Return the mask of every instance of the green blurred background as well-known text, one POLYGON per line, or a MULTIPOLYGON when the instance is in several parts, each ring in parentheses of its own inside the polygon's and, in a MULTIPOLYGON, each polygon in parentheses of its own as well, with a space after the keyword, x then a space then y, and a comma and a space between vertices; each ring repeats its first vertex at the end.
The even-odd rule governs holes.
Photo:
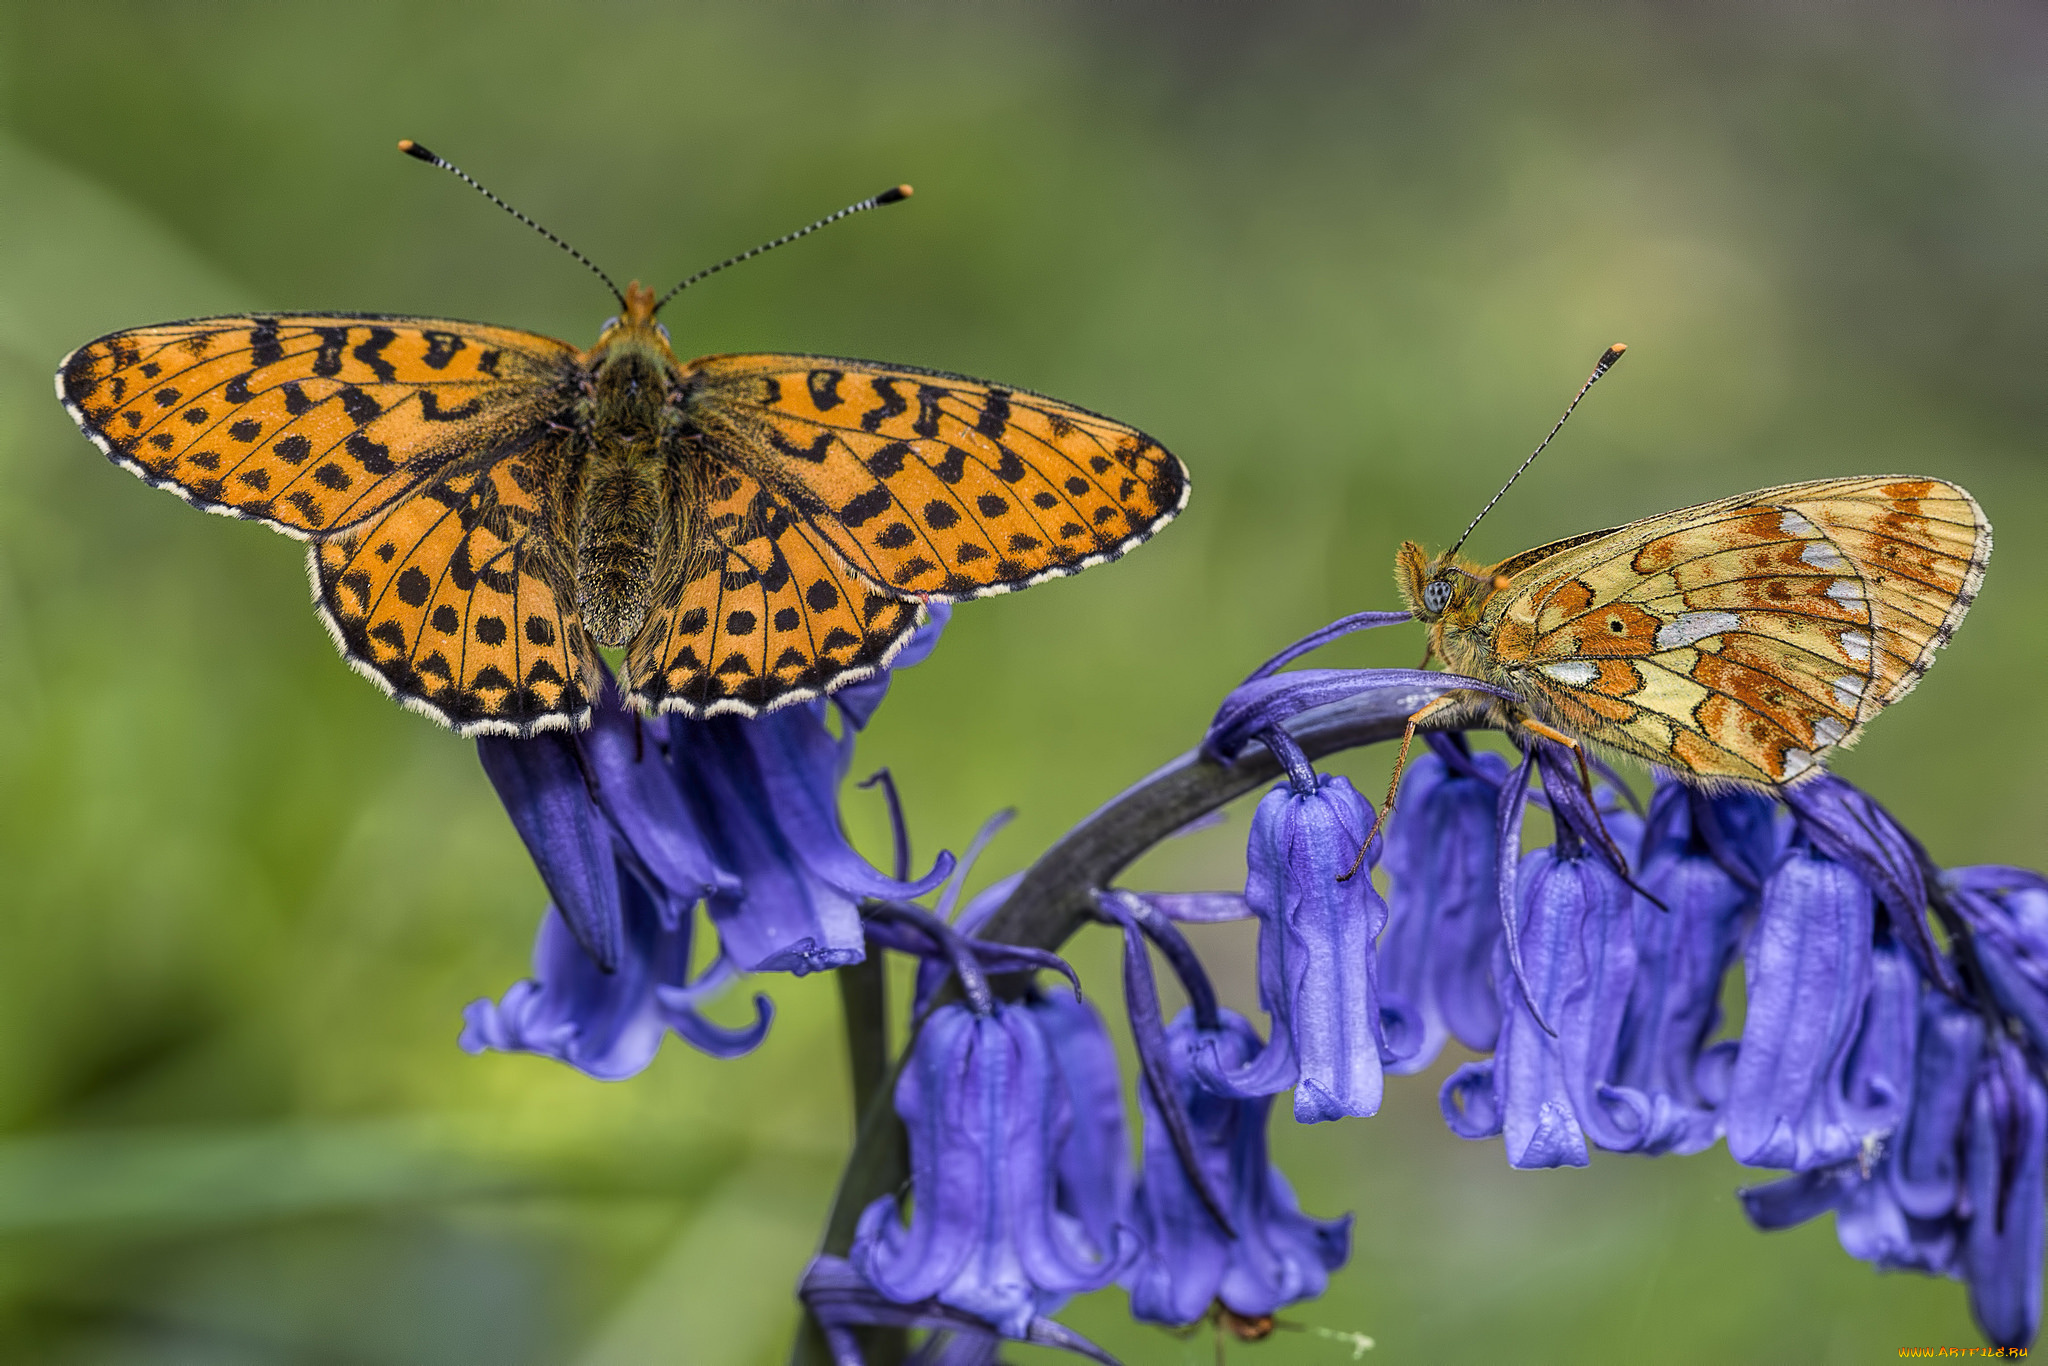
MULTIPOLYGON (((1220 694, 1270 650, 1343 611, 1394 605, 1390 556, 1401 537, 1450 540, 1616 338, 1631 355, 1473 543, 1482 556, 1789 478, 1898 470, 1956 478, 1976 492, 2001 534, 1985 593, 1940 668, 1839 767, 1887 800, 1945 862, 2043 861, 2048 478, 2042 462, 2048 17, 2035 5, 1388 4, 42 5, 0 9, 0 1100, 0 1359, 36 1363, 742 1364, 779 1361, 794 1319, 788 1286, 814 1240, 850 1126, 831 983, 774 981, 781 1018, 756 1056, 718 1064, 673 1044, 643 1077, 606 1086, 534 1057, 467 1058, 453 1046, 461 1005, 521 977, 543 893, 465 743, 394 707, 339 663, 308 607, 297 547, 257 527, 204 518, 106 464, 51 400, 48 375, 64 351, 109 329, 244 308, 381 310, 490 320, 589 343, 610 302, 578 266, 391 144, 409 135, 450 156, 624 278, 671 279, 900 179, 919 196, 693 290, 667 317, 681 353, 779 348, 876 357, 999 377, 1124 417, 1162 438, 1195 472, 1193 506, 1159 541, 1117 566, 962 610, 936 658, 904 676, 861 749, 900 777, 923 858, 1015 804, 983 877, 1013 868, 1114 791, 1193 743, 1220 694)), ((1975 1343, 1959 1286, 1876 1274, 1837 1251, 1828 1222, 1768 1238, 1746 1229, 1725 1155, 1511 1174, 1497 1147, 1449 1138, 1434 1113, 1438 1071, 1395 1083, 1379 1119, 1274 1133, 1308 1209, 1358 1211, 1355 1258, 1300 1321, 1374 1336, 1377 1362, 1874 1361, 1904 1346, 1975 1343)), ((1224 887, 1242 877, 1242 816, 1150 856, 1134 883, 1224 887)), ((1212 1346, 1128 1325, 1115 1292, 1076 1305, 1069 1320, 1135 1362, 1209 1362, 1212 1346)), ((1301 1333, 1231 1353, 1241 1361, 1343 1362, 1347 1348, 1301 1333)), ((1413 664, 1412 628, 1337 647, 1332 662, 1413 664)), ((1231 997, 1251 1005, 1244 933, 1204 935, 1231 997)), ((848 821, 866 848, 885 847, 873 794, 851 794, 848 821)), ((1074 954, 1113 1005, 1108 946, 1088 937, 1074 954)))

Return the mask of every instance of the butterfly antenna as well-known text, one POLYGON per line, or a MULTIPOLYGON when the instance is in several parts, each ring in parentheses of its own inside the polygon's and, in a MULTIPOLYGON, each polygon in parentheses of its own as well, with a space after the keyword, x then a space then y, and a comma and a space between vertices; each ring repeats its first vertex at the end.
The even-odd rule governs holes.
POLYGON ((624 296, 609 276, 591 260, 541 225, 496 195, 457 166, 410 139, 401 139, 397 148, 407 155, 450 172, 509 214, 566 252, 598 276, 617 299, 622 309, 626 306, 624 296))
POLYGON ((1603 353, 1589 377, 1568 405, 1550 432, 1513 473, 1507 481, 1472 521, 1447 553, 1446 558, 1456 554, 1482 519, 1552 441, 1589 390, 1618 360, 1627 349, 1624 343, 1614 343, 1603 353))
POLYGON ((843 208, 800 229, 736 255, 686 278, 663 295, 655 305, 656 312, 681 291, 710 276, 734 265, 794 241, 851 215, 908 199, 913 193, 912 186, 905 184, 893 187, 878 194, 843 208))

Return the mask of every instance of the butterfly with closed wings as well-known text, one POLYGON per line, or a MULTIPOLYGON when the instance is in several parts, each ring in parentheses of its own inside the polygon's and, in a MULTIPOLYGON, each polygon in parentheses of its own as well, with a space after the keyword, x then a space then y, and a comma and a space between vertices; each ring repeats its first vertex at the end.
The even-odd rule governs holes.
MULTIPOLYGON (((595 265, 496 199, 604 278, 623 308, 587 352, 538 334, 478 323, 364 314, 247 314, 141 327, 88 342, 61 362, 55 384, 68 413, 114 462, 209 511, 256 520, 311 544, 308 563, 317 608, 346 659, 403 704, 465 734, 525 735, 585 725, 602 677, 598 646, 622 646, 621 691, 642 710, 751 715, 839 688, 882 669, 924 618, 924 605, 1004 593, 1113 559, 1156 532, 1185 506, 1189 479, 1180 461, 1139 430, 1051 398, 958 375, 863 361, 790 354, 715 355, 679 362, 655 314, 670 297, 708 275, 847 215, 908 197, 901 186, 688 278, 660 299, 636 282, 621 293, 595 265)), ((400 147, 490 192, 416 143, 400 147)))
MULTIPOLYGON (((1908 693, 1953 634, 1981 587, 1991 548, 1991 526, 1973 498, 1957 485, 1927 476, 1893 475, 1811 480, 1743 494, 1540 546, 1487 567, 1457 555, 1496 494, 1450 550, 1432 557, 1411 541, 1397 555, 1396 582, 1413 615, 1429 627, 1431 652, 1451 669, 1514 694, 1514 703, 1470 692, 1446 694, 1410 718, 1402 756, 1419 723, 1480 709, 1524 730, 1576 747, 1582 741, 1642 760, 1702 786, 1773 790, 1819 772, 1828 754, 1853 744, 1876 713, 1908 693)), ((1626 348, 1608 349, 1551 434, 1626 348)), ((1509 487, 1550 441, 1548 436, 1507 482, 1509 487)))

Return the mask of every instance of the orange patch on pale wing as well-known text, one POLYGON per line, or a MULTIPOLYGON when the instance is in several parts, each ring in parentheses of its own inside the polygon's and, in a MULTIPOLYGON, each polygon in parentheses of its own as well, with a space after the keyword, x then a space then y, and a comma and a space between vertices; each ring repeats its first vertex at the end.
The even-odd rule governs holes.
POLYGON ((1698 717, 1710 734, 1725 744, 1729 743, 1716 726, 1732 726, 1759 745, 1767 734, 1783 734, 1803 748, 1815 749, 1814 723, 1819 715, 1832 713, 1776 674, 1729 659, 1725 654, 1702 656, 1692 671, 1694 679, 1726 697, 1711 697, 1698 708, 1698 717), (1726 704, 1731 699, 1742 706, 1733 712, 1726 704))

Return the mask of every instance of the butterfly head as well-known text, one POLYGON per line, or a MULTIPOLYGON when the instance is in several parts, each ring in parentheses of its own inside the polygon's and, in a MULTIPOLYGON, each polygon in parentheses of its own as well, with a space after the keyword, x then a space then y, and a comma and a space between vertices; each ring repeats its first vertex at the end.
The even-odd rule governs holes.
POLYGON ((1446 621, 1454 626, 1467 627, 1476 622, 1486 600, 1499 585, 1478 566, 1446 552, 1431 559, 1418 543, 1404 542, 1397 556, 1397 584, 1412 613, 1425 624, 1446 621))
POLYGON ((628 285, 623 295, 624 314, 608 318, 600 329, 598 348, 607 348, 635 339, 645 344, 657 344, 661 352, 669 352, 669 330, 654 318, 659 305, 652 290, 635 281, 628 285))

